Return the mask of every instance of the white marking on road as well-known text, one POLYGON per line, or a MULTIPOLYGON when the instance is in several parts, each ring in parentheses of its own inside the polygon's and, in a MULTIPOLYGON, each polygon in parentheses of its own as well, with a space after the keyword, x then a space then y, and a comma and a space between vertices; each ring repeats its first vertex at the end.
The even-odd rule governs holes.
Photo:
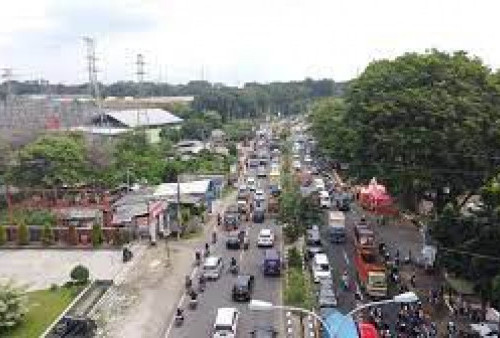
MULTIPOLYGON (((167 329, 164 337, 167 338, 169 338, 170 332, 172 330, 174 323, 175 319, 175 315, 173 315, 169 325, 167 329)), ((183 292, 177 304, 176 309, 181 307, 185 299, 186 295, 186 294, 183 290, 183 292)), ((198 268, 199 267, 194 267, 190 275, 190 278, 193 279, 197 272, 198 268)))
POLYGON ((343 256, 345 261, 348 266, 350 265, 350 262, 347 254, 345 250, 343 248, 343 256))

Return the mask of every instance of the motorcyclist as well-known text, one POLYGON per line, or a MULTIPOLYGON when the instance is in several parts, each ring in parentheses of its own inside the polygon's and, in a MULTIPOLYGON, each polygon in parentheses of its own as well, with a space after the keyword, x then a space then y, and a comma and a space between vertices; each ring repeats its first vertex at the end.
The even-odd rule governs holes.
POLYGON ((186 289, 190 290, 192 286, 192 281, 190 277, 191 276, 186 276, 185 279, 185 283, 186 289))
POLYGON ((218 213, 217 220, 218 226, 222 225, 221 224, 221 217, 220 213, 218 213))
POLYGON ((177 308, 176 313, 176 318, 183 320, 184 320, 183 310, 181 308, 177 308))
POLYGON ((217 240, 217 235, 215 231, 212 233, 212 243, 213 243, 215 244, 217 240))
POLYGON ((198 294, 193 290, 191 290, 190 295, 189 293, 190 298, 192 301, 196 301, 198 296, 198 294))
POLYGON ((349 277, 347 271, 345 270, 342 276, 342 280, 344 288, 344 289, 348 289, 349 285, 349 277))
POLYGON ((199 265, 201 261, 201 253, 198 249, 195 253, 195 261, 197 265, 199 265))
POLYGON ((208 243, 205 243, 205 255, 207 258, 210 253, 209 246, 209 245, 208 243))
POLYGON ((230 266, 233 267, 237 266, 237 262, 235 257, 231 257, 230 266))

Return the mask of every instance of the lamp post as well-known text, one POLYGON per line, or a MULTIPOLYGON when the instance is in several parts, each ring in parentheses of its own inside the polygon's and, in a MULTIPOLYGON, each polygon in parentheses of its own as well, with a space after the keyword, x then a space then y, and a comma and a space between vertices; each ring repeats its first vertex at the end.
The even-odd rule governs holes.
POLYGON ((418 301, 418 296, 413 292, 405 292, 397 295, 392 298, 368 303, 360 306, 352 310, 346 314, 334 332, 331 331, 331 329, 321 317, 315 313, 306 309, 288 306, 275 305, 266 301, 252 299, 248 306, 251 311, 269 311, 275 309, 294 311, 303 313, 312 316, 321 323, 323 327, 328 334, 329 337, 338 337, 340 330, 345 323, 347 319, 356 313, 362 310, 370 307, 394 303, 412 303, 418 301))
POLYGON ((330 329, 324 320, 320 316, 313 312, 309 310, 301 308, 289 306, 275 305, 269 302, 261 300, 256 300, 254 299, 250 301, 248 306, 250 310, 255 311, 269 311, 274 309, 294 311, 313 316, 317 320, 319 321, 328 333, 329 337, 333 337, 332 333, 330 329))
POLYGON ((352 317, 356 313, 370 307, 389 304, 394 303, 413 303, 418 301, 418 296, 413 292, 411 291, 396 295, 392 298, 379 301, 372 302, 361 305, 352 310, 345 315, 335 331, 335 334, 333 335, 330 334, 330 337, 338 337, 339 332, 342 327, 346 322, 347 318, 352 317))

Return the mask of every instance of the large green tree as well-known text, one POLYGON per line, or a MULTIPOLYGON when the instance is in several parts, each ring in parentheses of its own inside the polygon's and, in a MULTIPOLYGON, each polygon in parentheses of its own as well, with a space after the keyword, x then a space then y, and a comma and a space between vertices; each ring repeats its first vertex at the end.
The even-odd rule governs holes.
POLYGON ((477 190, 494 172, 500 148, 499 139, 500 116, 498 106, 498 87, 489 70, 479 59, 470 57, 464 52, 449 54, 433 50, 424 54, 409 53, 392 60, 382 60, 371 63, 357 80, 353 82, 347 94, 347 125, 355 130, 359 138, 354 164, 360 174, 366 177, 379 176, 399 195, 409 208, 414 208, 424 192, 435 192, 437 211, 441 210, 449 202, 457 203, 459 197, 477 190))
POLYGON ((19 153, 19 165, 10 167, 10 172, 8 176, 10 181, 20 186, 43 186, 48 187, 77 184, 85 181, 87 176, 87 168, 85 156, 86 150, 84 139, 81 134, 66 134, 62 135, 54 134, 49 135, 43 135, 33 142, 25 146, 19 153))

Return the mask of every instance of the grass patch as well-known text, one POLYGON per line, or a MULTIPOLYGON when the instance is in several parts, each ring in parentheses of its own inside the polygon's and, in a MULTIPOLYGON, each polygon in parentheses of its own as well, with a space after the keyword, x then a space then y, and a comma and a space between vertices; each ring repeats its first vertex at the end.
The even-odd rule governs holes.
POLYGON ((40 290, 27 293, 29 310, 24 319, 19 325, 6 333, 6 337, 13 338, 39 337, 45 330, 61 313, 71 302, 78 294, 82 290, 84 286, 74 286, 70 287, 61 287, 51 290, 40 290))

